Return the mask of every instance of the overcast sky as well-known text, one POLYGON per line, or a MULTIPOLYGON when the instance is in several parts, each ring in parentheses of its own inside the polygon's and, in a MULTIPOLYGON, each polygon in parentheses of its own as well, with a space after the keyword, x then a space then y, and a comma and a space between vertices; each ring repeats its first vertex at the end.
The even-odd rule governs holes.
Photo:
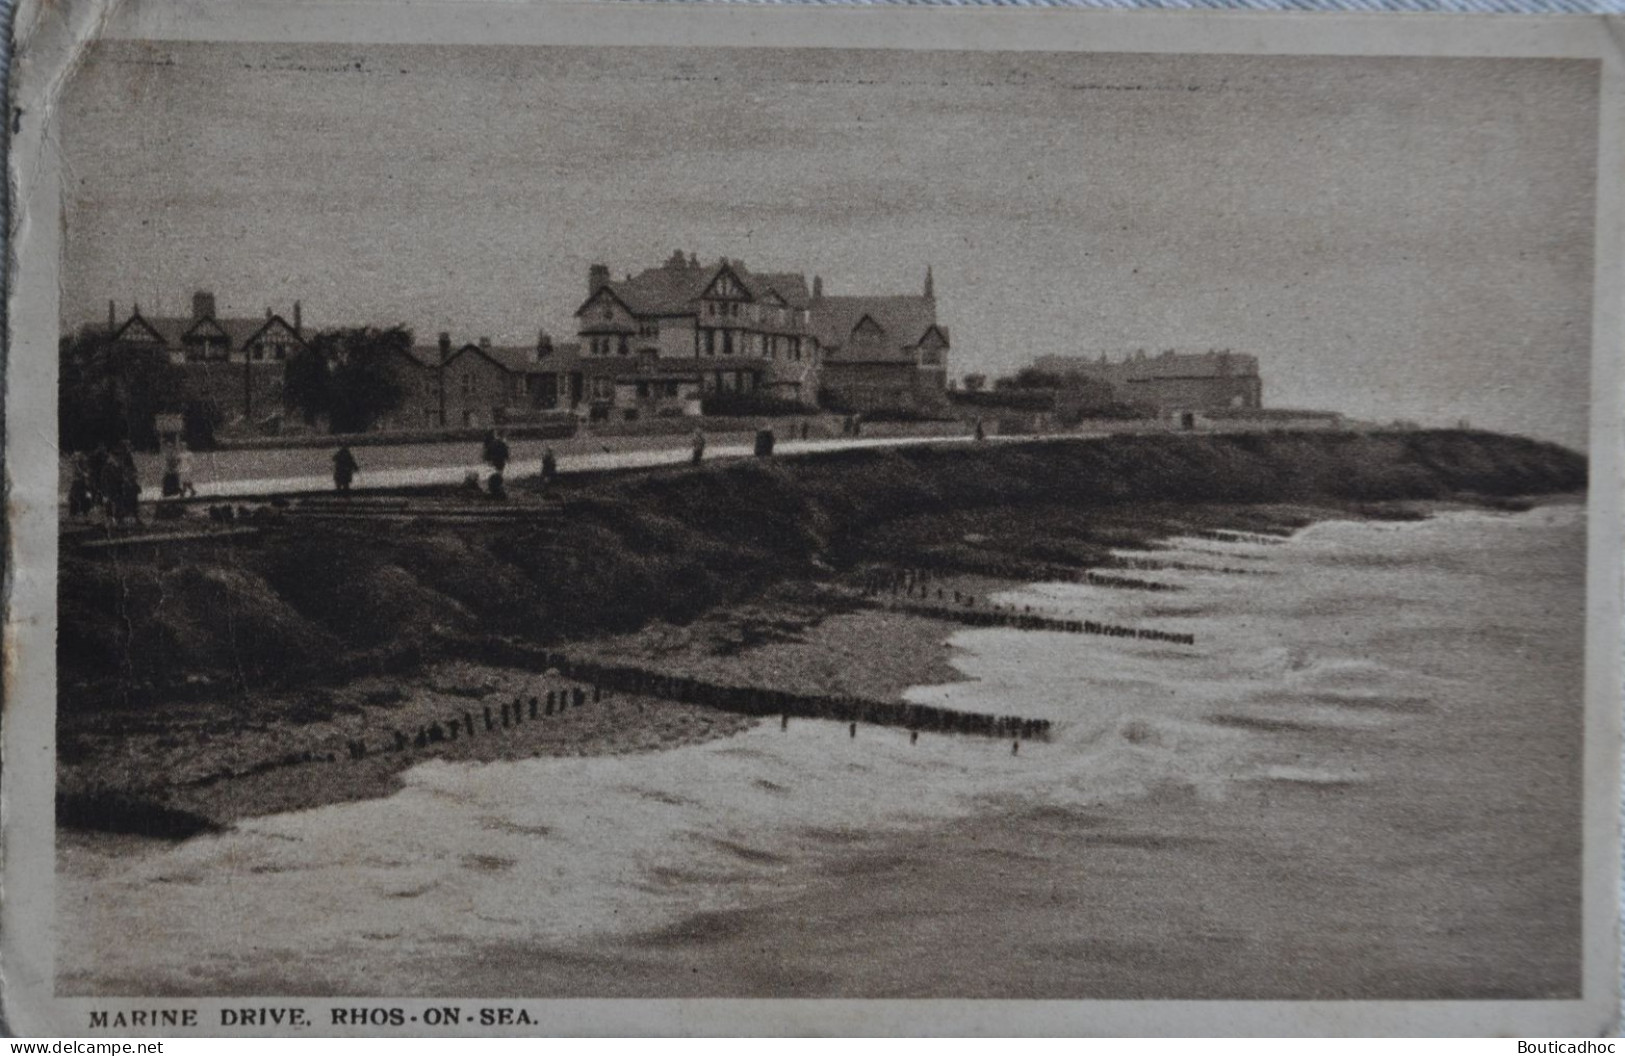
POLYGON ((1267 405, 1334 408, 1367 418, 1455 419, 1584 445, 1590 345, 1596 66, 1584 62, 774 50, 296 47, 102 43, 73 83, 62 117, 67 223, 64 322, 104 318, 107 299, 183 315, 193 288, 213 289, 224 313, 257 315, 301 298, 307 325, 407 323, 428 344, 437 332, 529 343, 540 327, 569 338, 592 261, 621 274, 657 264, 674 249, 743 259, 750 268, 821 273, 828 293, 915 292, 932 264, 941 319, 953 333, 952 372, 1009 372, 1039 355, 1170 347, 1235 349, 1260 357, 1267 405))

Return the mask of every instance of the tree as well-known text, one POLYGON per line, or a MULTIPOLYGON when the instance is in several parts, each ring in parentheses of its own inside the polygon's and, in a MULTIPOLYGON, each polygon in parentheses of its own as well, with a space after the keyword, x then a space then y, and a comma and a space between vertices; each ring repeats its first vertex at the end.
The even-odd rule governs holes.
POLYGON ((89 450, 101 445, 112 446, 127 438, 135 447, 154 449, 157 445, 155 415, 183 410, 185 402, 185 378, 182 369, 171 364, 165 350, 113 343, 104 331, 86 328, 59 341, 59 443, 64 450, 89 450))
POLYGON ((313 339, 312 345, 296 352, 285 362, 283 397, 287 406, 301 416, 307 425, 313 425, 330 411, 332 400, 332 384, 331 369, 326 355, 315 346, 320 337, 313 339))
POLYGON ((400 406, 405 394, 399 375, 400 364, 412 346, 412 332, 401 325, 386 329, 366 327, 328 330, 314 336, 304 351, 290 359, 285 370, 284 399, 311 424, 325 415, 332 433, 362 432, 371 428, 381 416, 400 406))

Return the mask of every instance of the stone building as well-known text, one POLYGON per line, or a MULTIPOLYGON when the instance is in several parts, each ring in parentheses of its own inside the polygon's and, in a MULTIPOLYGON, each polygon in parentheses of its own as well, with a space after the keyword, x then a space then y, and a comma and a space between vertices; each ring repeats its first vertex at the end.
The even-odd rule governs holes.
POLYGON ((300 302, 293 302, 291 320, 267 308, 263 317, 220 317, 212 292, 200 291, 193 293, 191 316, 148 316, 135 304, 128 315, 120 319, 114 302, 109 301, 107 331, 114 346, 160 351, 183 370, 185 391, 181 395, 182 400, 210 405, 223 425, 246 425, 281 413, 285 360, 305 347, 300 302))
POLYGON ((1105 353, 1094 359, 1086 356, 1047 356, 1036 359, 1034 366, 1042 372, 1060 375, 1074 374, 1111 384, 1123 402, 1141 405, 1163 416, 1222 410, 1256 410, 1262 406, 1262 383, 1256 356, 1224 350, 1185 353, 1171 348, 1153 356, 1142 349, 1127 353, 1122 360, 1112 361, 1105 353))
MULTIPOLYGON (((394 369, 402 395, 402 404, 380 421, 380 427, 407 429, 442 428, 482 428, 529 423, 540 420, 544 412, 567 407, 571 381, 568 365, 575 363, 574 345, 556 349, 544 334, 533 346, 495 346, 487 337, 455 347, 449 333, 442 332, 435 346, 416 346, 400 355, 394 369)), ((578 376, 575 389, 582 388, 578 376)))
POLYGON ((832 408, 859 412, 900 411, 931 414, 947 409, 947 361, 950 344, 948 329, 938 323, 933 275, 928 267, 922 295, 856 296, 823 296, 821 280, 815 278, 809 325, 821 349, 823 398, 832 408))
POLYGON ((584 399, 595 417, 698 413, 698 399, 709 393, 759 393, 811 407, 818 392, 819 351, 808 330, 810 297, 805 277, 797 273, 752 273, 741 261, 724 259, 707 266, 677 250, 660 266, 614 281, 604 264, 589 267, 587 298, 575 312, 581 349, 579 370, 585 385, 584 399))

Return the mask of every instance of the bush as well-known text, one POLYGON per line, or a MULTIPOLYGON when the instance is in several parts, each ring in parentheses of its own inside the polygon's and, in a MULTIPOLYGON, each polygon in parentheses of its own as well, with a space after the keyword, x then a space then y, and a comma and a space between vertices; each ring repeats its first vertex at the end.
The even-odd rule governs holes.
POLYGON ((722 392, 706 393, 702 399, 702 413, 708 416, 732 416, 737 417, 806 415, 810 411, 800 402, 762 392, 722 392))

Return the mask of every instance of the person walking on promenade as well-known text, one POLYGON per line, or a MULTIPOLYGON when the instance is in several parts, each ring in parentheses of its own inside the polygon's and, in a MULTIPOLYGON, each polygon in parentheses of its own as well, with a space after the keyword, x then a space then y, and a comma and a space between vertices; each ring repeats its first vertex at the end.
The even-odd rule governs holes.
POLYGON ((336 490, 341 493, 348 494, 355 474, 358 470, 359 466, 348 445, 343 445, 333 457, 333 476, 336 490))
POLYGON ((505 499, 504 471, 510 456, 510 448, 497 430, 493 429, 485 433, 482 446, 482 460, 492 467, 493 471, 487 480, 487 488, 489 496, 496 499, 505 499))
POLYGON ((180 492, 183 497, 196 497, 197 491, 193 479, 191 453, 185 442, 181 441, 176 446, 176 470, 179 478, 180 492))
POLYGON ((76 519, 87 516, 93 507, 92 490, 88 460, 82 453, 76 453, 71 459, 71 477, 68 495, 69 517, 76 519))
POLYGON ((975 420, 974 435, 975 441, 985 441, 986 435, 983 420, 979 417, 975 420))
POLYGON ((91 482, 93 493, 93 501, 102 511, 105 519, 110 522, 114 515, 121 477, 117 461, 104 446, 98 446, 91 459, 91 482))
POLYGON ((549 445, 544 447, 541 463, 541 475, 544 483, 550 483, 557 474, 557 459, 552 449, 549 445))
POLYGON ((510 458, 511 453, 508 445, 500 433, 493 429, 486 432, 482 447, 482 460, 487 464, 491 465, 498 475, 503 473, 510 458))
POLYGON ((692 464, 698 466, 701 462, 704 455, 706 444, 704 433, 701 429, 696 429, 693 434, 692 443, 692 464))
POLYGON ((127 516, 139 526, 141 522, 139 512, 140 480, 130 441, 122 440, 116 464, 117 484, 115 491, 115 519, 121 523, 127 516))
POLYGON ((181 496, 182 491, 179 461, 179 447, 178 443, 166 446, 164 454, 164 470, 161 480, 161 494, 164 499, 181 496))

